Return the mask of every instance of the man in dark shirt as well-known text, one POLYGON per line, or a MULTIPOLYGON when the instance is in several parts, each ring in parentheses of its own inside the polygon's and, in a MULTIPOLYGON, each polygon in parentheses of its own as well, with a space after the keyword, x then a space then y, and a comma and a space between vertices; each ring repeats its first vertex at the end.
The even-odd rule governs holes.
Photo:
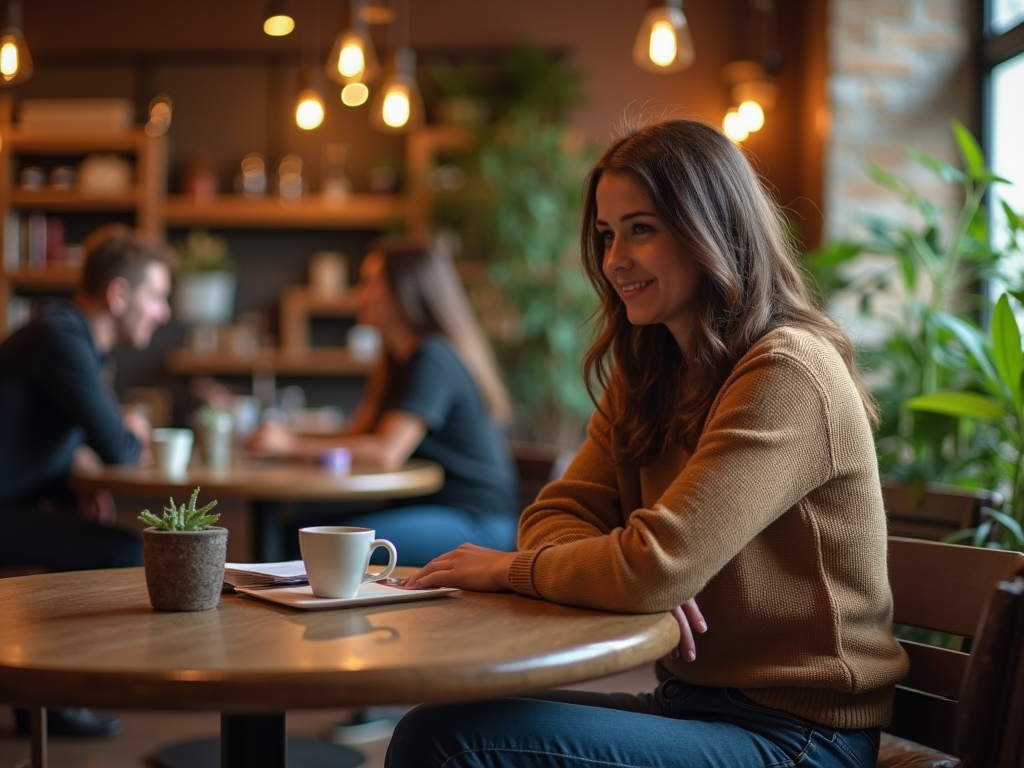
MULTIPOLYGON (((115 395, 103 379, 103 358, 117 345, 145 349, 156 329, 170 319, 171 251, 120 224, 99 229, 86 240, 80 285, 71 301, 48 301, 31 321, 0 344, 0 566, 33 565, 59 571, 142 565, 142 550, 139 538, 133 532, 107 525, 98 498, 73 494, 65 483, 74 461, 88 455, 110 464, 136 463, 149 437, 149 422, 136 412, 122 416, 115 395)), ((120 729, 118 721, 84 710, 51 710, 50 733, 77 735, 108 735, 120 729)), ((19 711, 19 730, 28 723, 19 711)))

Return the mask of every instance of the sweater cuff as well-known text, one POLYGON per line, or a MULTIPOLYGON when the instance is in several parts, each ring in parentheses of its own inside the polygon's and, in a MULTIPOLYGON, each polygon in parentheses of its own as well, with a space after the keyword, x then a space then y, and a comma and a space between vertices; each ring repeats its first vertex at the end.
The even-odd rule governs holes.
POLYGON ((532 575, 534 561, 540 549, 519 551, 510 566, 509 575, 510 584, 515 592, 534 597, 541 597, 534 589, 532 575))

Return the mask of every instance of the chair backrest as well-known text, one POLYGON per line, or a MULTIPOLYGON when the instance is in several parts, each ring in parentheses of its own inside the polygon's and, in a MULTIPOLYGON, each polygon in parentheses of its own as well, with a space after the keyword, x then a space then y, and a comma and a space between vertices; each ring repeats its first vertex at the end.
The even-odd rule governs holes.
POLYGON ((981 510, 983 506, 1000 507, 1003 501, 1000 494, 984 490, 974 490, 938 485, 928 485, 923 488, 883 479, 882 485, 883 499, 887 515, 889 535, 936 540, 956 531, 977 526, 981 521, 981 510))
POLYGON ((557 478, 564 469, 564 460, 571 452, 551 444, 523 441, 509 441, 509 446, 517 469, 520 489, 520 510, 533 502, 542 488, 550 481, 557 478))
MULTIPOLYGON (((964 711, 979 705, 977 697, 991 688, 990 671, 1005 677, 1010 642, 1001 637, 1007 618, 1007 606, 994 597, 997 583, 1011 579, 1024 568, 1024 554, 1020 553, 889 536, 889 573, 894 602, 894 623, 927 631, 920 638, 900 640, 910 659, 910 672, 896 690, 893 719, 886 732, 954 755, 957 749, 958 703, 964 694, 970 699, 964 711), (976 646, 988 650, 984 660, 990 669, 979 663, 969 670, 971 642, 981 628, 976 646), (965 640, 956 649, 941 640, 950 636, 965 640), (938 637, 931 633, 946 633, 938 637)), ((980 735, 998 743, 1002 736, 1002 722, 996 717, 982 723, 971 717, 961 724, 961 745, 980 735)), ((1022 611, 1019 605, 1011 610, 1022 611)))

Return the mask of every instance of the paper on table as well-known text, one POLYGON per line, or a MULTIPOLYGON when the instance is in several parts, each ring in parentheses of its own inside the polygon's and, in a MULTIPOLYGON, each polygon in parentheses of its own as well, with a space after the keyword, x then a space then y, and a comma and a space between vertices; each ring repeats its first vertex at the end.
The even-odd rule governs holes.
POLYGON ((293 585, 303 585, 308 583, 303 560, 295 560, 271 563, 225 563, 224 582, 225 588, 247 588, 254 589, 293 585))

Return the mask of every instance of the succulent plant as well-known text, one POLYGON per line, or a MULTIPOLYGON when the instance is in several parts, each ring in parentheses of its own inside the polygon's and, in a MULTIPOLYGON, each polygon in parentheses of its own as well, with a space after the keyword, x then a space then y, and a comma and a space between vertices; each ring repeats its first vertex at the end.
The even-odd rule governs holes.
POLYGON ((197 531, 208 527, 219 520, 220 514, 207 514, 217 503, 216 499, 197 510, 196 503, 200 488, 197 486, 192 493, 188 504, 176 506, 173 497, 169 498, 169 506, 164 508, 162 517, 158 517, 147 509, 142 511, 138 519, 159 531, 197 531))

